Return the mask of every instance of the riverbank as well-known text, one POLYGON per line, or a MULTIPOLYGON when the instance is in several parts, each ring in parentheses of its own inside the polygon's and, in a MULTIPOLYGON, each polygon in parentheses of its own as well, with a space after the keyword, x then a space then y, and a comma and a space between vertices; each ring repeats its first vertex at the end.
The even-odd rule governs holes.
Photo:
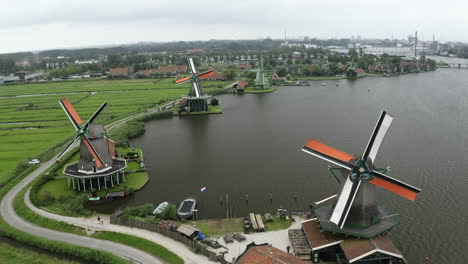
POLYGON ((275 92, 277 89, 273 87, 266 89, 256 89, 253 87, 247 87, 244 92, 243 92, 239 94, 255 94, 270 93, 275 92))

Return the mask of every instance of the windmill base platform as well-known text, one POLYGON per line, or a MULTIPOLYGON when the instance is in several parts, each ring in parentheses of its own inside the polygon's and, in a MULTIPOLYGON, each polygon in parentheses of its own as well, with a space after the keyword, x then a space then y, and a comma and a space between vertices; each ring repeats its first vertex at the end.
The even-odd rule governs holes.
POLYGON ((187 101, 186 102, 180 109, 185 108, 187 112, 205 112, 209 111, 209 107, 208 100, 209 99, 213 97, 210 95, 204 95, 199 97, 191 96, 182 96, 182 98, 187 101))
POLYGON ((112 159, 112 164, 111 168, 101 172, 96 172, 84 173, 79 170, 78 162, 72 163, 66 165, 63 172, 67 177, 68 187, 78 191, 84 191, 82 192, 90 191, 94 189, 100 190, 114 187, 116 185, 120 185, 121 182, 125 182, 124 170, 127 166, 126 160, 122 159, 112 159))
POLYGON ((329 220, 332 214, 333 210, 333 206, 329 205, 314 209, 314 212, 323 230, 329 231, 329 232, 342 234, 352 236, 366 238, 371 238, 385 233, 389 231, 400 223, 399 219, 396 215, 392 215, 389 211, 383 204, 376 205, 376 213, 377 219, 374 223, 367 225, 361 225, 346 223, 340 230, 339 226, 329 220))
POLYGON ((395 246, 389 237, 385 235, 368 238, 359 238, 342 234, 337 234, 323 230, 320 222, 315 218, 301 222, 303 228, 296 230, 296 234, 301 236, 306 243, 302 243, 299 248, 293 243, 293 249, 296 254, 300 252, 311 255, 307 256, 303 255, 302 258, 312 259, 312 263, 335 263, 346 264, 350 263, 381 264, 404 264, 406 262, 402 254, 395 246), (309 246, 310 250, 307 252, 305 246, 309 246))

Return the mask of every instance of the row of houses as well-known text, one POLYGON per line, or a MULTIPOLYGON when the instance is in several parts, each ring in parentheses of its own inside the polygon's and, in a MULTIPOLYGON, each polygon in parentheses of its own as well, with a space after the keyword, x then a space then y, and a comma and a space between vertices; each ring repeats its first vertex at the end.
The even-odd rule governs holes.
POLYGON ((4 76, 0 76, 0 84, 17 83, 25 82, 36 81, 43 79, 43 73, 28 71, 20 71, 15 73, 14 73, 4 76))

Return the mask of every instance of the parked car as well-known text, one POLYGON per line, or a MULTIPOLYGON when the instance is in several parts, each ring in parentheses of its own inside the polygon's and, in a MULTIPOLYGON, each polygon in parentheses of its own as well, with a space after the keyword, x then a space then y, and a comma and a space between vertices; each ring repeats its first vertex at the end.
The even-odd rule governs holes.
POLYGON ((40 161, 37 159, 33 159, 28 162, 30 164, 34 164, 35 165, 40 164, 40 161))

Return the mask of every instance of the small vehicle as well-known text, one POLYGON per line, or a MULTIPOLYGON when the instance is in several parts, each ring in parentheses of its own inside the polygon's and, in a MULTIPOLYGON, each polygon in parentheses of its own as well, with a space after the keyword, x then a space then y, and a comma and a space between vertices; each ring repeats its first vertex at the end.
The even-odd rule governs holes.
POLYGON ((191 217, 192 217, 194 211, 196 207, 196 200, 192 198, 188 198, 184 200, 183 200, 180 205, 177 211, 177 214, 181 220, 186 220, 191 217))
POLYGON ((40 164, 40 161, 38 159, 33 159, 31 160, 27 163, 36 165, 40 164))
POLYGON ((153 214, 154 215, 161 214, 168 205, 170 204, 166 201, 161 203, 154 209, 153 214))

